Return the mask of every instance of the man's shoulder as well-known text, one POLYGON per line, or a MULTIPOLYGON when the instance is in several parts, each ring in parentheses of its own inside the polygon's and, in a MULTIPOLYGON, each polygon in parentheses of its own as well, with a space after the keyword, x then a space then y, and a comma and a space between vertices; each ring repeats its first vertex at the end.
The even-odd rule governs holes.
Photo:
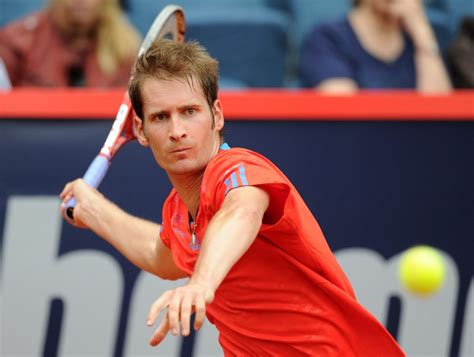
POLYGON ((237 148, 239 147, 226 150, 221 150, 208 164, 205 170, 203 180, 203 188, 205 188, 213 182, 224 182, 229 176, 231 179, 233 174, 238 176, 247 173, 254 177, 261 175, 268 177, 274 175, 281 176, 285 176, 277 166, 269 159, 260 153, 244 148, 237 148))
POLYGON ((212 158, 208 165, 206 169, 206 173, 212 170, 215 170, 219 168, 230 168, 240 163, 252 163, 271 164, 270 160, 261 154, 246 148, 235 147, 225 150, 220 150, 216 156, 212 158))
POLYGON ((177 204, 178 206, 180 202, 180 198, 175 188, 172 188, 170 192, 165 200, 163 204, 163 215, 170 209, 176 208, 177 204))

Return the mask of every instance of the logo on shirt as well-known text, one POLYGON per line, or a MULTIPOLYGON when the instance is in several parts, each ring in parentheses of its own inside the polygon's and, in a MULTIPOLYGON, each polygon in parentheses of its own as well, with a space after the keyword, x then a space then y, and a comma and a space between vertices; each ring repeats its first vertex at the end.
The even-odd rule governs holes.
POLYGON ((226 189, 225 194, 227 194, 231 189, 243 186, 248 186, 248 182, 246 177, 244 165, 240 165, 235 172, 232 173, 229 177, 224 180, 224 184, 226 185, 226 189))

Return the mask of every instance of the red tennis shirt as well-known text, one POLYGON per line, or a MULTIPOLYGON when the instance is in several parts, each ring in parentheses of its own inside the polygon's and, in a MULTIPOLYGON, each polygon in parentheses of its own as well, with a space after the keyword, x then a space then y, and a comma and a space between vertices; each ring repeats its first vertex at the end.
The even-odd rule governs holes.
POLYGON ((404 356, 403 352, 385 328, 363 307, 357 302, 351 285, 332 253, 317 222, 292 184, 276 166, 263 156, 245 149, 236 148, 221 151, 208 163, 201 186, 199 211, 195 224, 190 224, 187 208, 175 190, 172 190, 163 207, 163 225, 161 236, 163 241, 171 250, 174 261, 179 268, 191 275, 209 222, 219 209, 229 191, 246 185, 257 186, 270 194, 270 204, 257 237, 248 250, 232 268, 215 293, 215 300, 207 306, 207 317, 219 329, 219 340, 226 356, 342 356, 383 357, 404 356))

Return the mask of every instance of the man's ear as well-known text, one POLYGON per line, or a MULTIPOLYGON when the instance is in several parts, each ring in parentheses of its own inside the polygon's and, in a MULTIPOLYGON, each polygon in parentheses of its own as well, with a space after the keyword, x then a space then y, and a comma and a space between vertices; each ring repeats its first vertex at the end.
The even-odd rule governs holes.
POLYGON ((149 144, 146 136, 142 119, 141 119, 134 113, 133 112, 133 117, 134 131, 136 135, 138 142, 143 146, 148 148, 149 144))
POLYGON ((219 131, 224 127, 224 117, 222 105, 219 99, 214 100, 213 108, 214 120, 215 130, 216 128, 218 132, 219 131))

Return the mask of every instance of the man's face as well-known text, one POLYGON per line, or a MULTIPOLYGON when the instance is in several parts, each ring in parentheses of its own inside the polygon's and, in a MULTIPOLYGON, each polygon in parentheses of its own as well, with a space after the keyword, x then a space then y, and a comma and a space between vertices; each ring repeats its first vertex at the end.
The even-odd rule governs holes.
POLYGON ((142 88, 143 110, 143 124, 139 119, 137 124, 139 140, 143 145, 150 147, 157 163, 170 175, 184 175, 197 173, 205 169, 206 165, 217 152, 220 145, 219 131, 224 125, 222 110, 218 99, 211 110, 199 84, 195 80, 193 87, 183 80, 160 80, 149 78, 144 81, 142 88))

